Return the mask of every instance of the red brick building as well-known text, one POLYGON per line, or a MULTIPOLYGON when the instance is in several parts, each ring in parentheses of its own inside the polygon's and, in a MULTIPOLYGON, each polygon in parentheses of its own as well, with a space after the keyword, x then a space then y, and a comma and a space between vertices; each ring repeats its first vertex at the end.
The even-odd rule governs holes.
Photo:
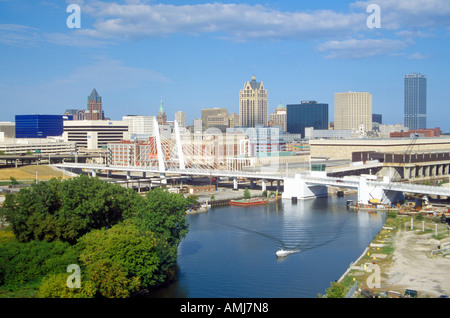
POLYGON ((410 130, 406 132, 391 132, 390 134, 390 138, 406 138, 410 137, 411 134, 417 134, 422 135, 425 137, 438 137, 441 135, 441 131, 439 127, 435 127, 437 128, 427 129, 410 130))

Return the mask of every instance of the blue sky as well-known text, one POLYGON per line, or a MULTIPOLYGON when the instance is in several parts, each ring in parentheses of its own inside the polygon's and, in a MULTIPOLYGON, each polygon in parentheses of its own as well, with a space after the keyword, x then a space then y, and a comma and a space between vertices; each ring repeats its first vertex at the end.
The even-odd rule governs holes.
POLYGON ((447 73, 450 69, 450 0, 408 0, 338 1, 334 0, 232 1, 167 1, 125 0, 120 1, 80 0, 0 0, 0 121, 14 121, 15 114, 61 114, 68 108, 86 108, 88 95, 94 87, 102 97, 105 116, 120 120, 126 114, 157 115, 161 96, 169 120, 173 120, 175 111, 186 111, 188 124, 200 116, 202 108, 225 107, 231 112, 239 112, 239 91, 254 74, 269 92, 269 113, 280 103, 289 104, 308 99, 329 104, 330 121, 334 119, 334 93, 350 91, 370 92, 373 96, 373 113, 382 113, 384 124, 403 124, 403 75, 413 72, 425 74, 428 79, 428 127, 440 127, 445 132, 450 132, 450 78, 447 73), (69 3, 80 6, 81 28, 68 28, 66 21, 72 12, 65 12, 69 3), (380 9, 380 28, 368 28, 367 20, 373 12, 366 12, 369 4, 377 4, 380 9))

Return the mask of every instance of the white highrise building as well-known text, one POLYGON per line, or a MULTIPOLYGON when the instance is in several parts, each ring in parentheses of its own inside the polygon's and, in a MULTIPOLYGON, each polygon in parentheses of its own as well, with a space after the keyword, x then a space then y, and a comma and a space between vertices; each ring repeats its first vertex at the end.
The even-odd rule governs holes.
POLYGON ((175 113, 175 119, 178 123, 179 127, 186 127, 186 113, 182 111, 179 111, 175 113))
POLYGON ((334 114, 334 129, 338 130, 341 129, 348 129, 359 130, 362 124, 364 127, 365 131, 372 131, 372 95, 367 92, 348 92, 346 93, 334 93, 334 100, 335 105, 334 114))
POLYGON ((148 140, 148 137, 155 135, 154 130, 155 129, 154 124, 155 116, 133 115, 122 116, 122 120, 128 122, 129 126, 129 130, 130 138, 134 138, 138 140, 148 140))

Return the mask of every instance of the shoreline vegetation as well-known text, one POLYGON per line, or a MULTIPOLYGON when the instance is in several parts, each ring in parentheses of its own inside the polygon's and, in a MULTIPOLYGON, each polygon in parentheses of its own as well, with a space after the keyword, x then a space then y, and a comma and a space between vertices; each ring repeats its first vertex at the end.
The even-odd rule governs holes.
POLYGON ((46 182, 40 182, 21 189, 17 194, 7 194, 0 210, 0 218, 6 219, 7 226, 0 229, 0 298, 128 298, 171 280, 175 277, 178 244, 188 231, 185 215, 189 200, 178 194, 171 193, 161 188, 155 188, 142 197, 132 190, 87 176, 81 176, 64 180, 53 178, 46 182))

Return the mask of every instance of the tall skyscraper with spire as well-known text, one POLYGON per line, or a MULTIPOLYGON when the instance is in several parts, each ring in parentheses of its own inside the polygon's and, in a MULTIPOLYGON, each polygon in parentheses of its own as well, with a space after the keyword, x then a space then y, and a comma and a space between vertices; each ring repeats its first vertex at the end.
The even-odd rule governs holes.
POLYGON ((159 111, 157 115, 157 121, 159 125, 165 125, 167 122, 167 116, 164 110, 162 98, 161 97, 160 107, 159 111))
POLYGON ((420 74, 416 73, 405 75, 404 82, 404 126, 409 127, 409 130, 426 129, 427 109, 427 79, 425 75, 420 74))
POLYGON ((239 115, 239 123, 241 127, 254 127, 257 125, 268 126, 268 92, 264 88, 263 82, 257 82, 253 74, 252 80, 244 84, 244 88, 240 90, 239 115))
POLYGON ((85 112, 85 119, 88 120, 103 120, 104 118, 104 114, 102 108, 102 100, 95 88, 94 88, 91 93, 88 97, 88 108, 85 112))

